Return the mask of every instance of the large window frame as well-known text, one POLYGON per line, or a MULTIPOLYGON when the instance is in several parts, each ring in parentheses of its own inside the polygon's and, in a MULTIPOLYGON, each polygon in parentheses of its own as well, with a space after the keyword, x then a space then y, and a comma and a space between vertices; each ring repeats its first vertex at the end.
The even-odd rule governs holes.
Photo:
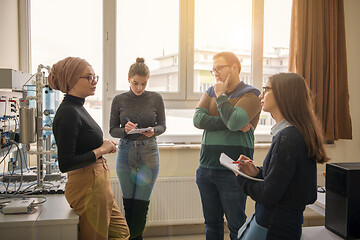
MULTIPOLYGON (((179 12, 179 72, 179 88, 178 92, 161 92, 166 108, 179 109, 194 109, 196 106, 202 94, 193 91, 194 79, 194 19, 194 4, 196 0, 180 0, 179 12)), ((104 19, 103 24, 103 79, 103 128, 105 137, 110 137, 108 133, 109 129, 108 121, 110 114, 111 103, 113 98, 124 91, 116 90, 116 8, 117 0, 103 0, 103 15, 104 19)), ((252 0, 252 36, 251 53, 252 85, 259 89, 262 89, 263 55, 263 42, 264 0, 252 0)))
MULTIPOLYGON (((194 20, 194 10, 195 0, 180 0, 179 3, 179 56, 179 92, 161 92, 165 103, 165 108, 178 109, 194 109, 196 106, 202 94, 193 91, 194 87, 194 20)), ((116 90, 116 9, 117 0, 103 0, 103 94, 102 99, 103 113, 103 130, 105 138, 110 138, 109 131, 109 118, 112 99, 118 94, 125 91, 116 90)), ((252 32, 251 55, 251 73, 252 85, 259 89, 262 89, 263 69, 263 39, 264 17, 264 0, 252 0, 252 32)), ((20 66, 22 71, 29 71, 31 68, 30 54, 31 49, 30 34, 30 25, 29 0, 19 0, 20 32, 21 49, 20 50, 20 66)))

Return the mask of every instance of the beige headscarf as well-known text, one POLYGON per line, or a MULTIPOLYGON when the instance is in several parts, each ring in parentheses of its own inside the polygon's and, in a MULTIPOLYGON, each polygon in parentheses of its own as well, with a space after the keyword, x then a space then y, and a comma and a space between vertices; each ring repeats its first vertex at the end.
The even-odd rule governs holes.
POLYGON ((68 57, 58 62, 52 66, 51 71, 48 77, 49 84, 52 89, 59 90, 64 93, 68 93, 71 88, 75 85, 80 78, 84 71, 86 67, 91 66, 86 60, 76 57, 68 57))

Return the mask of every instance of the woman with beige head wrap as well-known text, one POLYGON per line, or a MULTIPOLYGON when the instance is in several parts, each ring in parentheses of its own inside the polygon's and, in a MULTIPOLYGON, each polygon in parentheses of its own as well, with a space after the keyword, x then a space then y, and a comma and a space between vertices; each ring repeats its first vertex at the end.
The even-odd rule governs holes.
POLYGON ((68 173, 68 179, 65 189, 65 196, 70 205, 80 217, 79 228, 79 239, 84 240, 129 239, 129 230, 125 220, 120 211, 115 201, 110 184, 108 167, 103 155, 116 152, 116 144, 110 140, 103 140, 103 134, 101 129, 89 114, 83 106, 86 97, 95 94, 96 86, 99 77, 95 75, 93 68, 88 62, 80 58, 68 57, 53 65, 50 73, 48 79, 50 87, 63 92, 65 96, 57 111, 54 120, 53 131, 58 149, 58 159, 60 171, 68 173))

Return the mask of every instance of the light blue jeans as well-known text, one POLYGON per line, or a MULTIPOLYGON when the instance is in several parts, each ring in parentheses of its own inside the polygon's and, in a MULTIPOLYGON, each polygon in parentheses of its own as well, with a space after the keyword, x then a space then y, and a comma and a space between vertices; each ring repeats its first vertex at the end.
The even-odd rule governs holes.
POLYGON ((149 201, 151 193, 158 175, 159 169, 159 153, 156 138, 151 138, 139 141, 135 141, 127 139, 120 139, 117 155, 116 164, 116 168, 122 191, 124 198, 132 198, 140 200, 149 201))
POLYGON ((268 229, 256 223, 255 214, 253 214, 245 223, 239 230, 238 235, 238 240, 264 240, 268 237, 267 236, 268 229))

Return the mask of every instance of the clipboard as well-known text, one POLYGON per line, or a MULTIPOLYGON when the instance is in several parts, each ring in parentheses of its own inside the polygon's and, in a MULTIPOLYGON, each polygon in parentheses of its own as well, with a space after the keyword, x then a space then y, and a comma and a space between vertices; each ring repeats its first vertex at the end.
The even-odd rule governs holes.
POLYGON ((149 131, 153 129, 152 127, 147 127, 149 128, 139 128, 133 129, 126 134, 134 134, 141 133, 149 131))
POLYGON ((235 161, 232 159, 224 153, 221 153, 220 158, 220 164, 233 171, 246 178, 256 181, 264 181, 263 179, 257 178, 252 177, 238 170, 238 165, 233 163, 235 161))

